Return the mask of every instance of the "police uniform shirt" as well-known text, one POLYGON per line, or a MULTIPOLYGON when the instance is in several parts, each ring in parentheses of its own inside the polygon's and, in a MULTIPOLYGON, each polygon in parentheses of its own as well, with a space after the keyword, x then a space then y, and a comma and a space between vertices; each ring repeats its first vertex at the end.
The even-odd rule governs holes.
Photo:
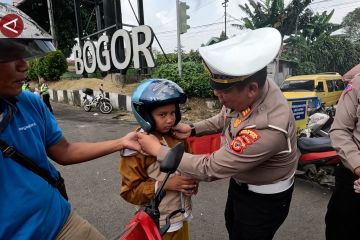
MULTIPOLYGON (((295 172, 299 155, 297 148, 296 130, 295 121, 292 113, 285 98, 276 84, 271 81, 266 81, 261 93, 260 97, 251 108, 239 113, 231 110, 224 107, 218 115, 198 123, 194 124, 197 134, 200 135, 222 131, 222 145, 220 149, 210 155, 193 155, 185 153, 179 167, 180 171, 184 172, 197 179, 208 181, 230 177, 234 178, 238 181, 256 185, 271 184, 291 177, 295 172)), ((162 146, 157 159, 162 160, 167 153, 168 149, 162 146)))
POLYGON ((352 171, 356 168, 360 166, 360 123, 358 120, 360 117, 360 76, 355 78, 349 83, 341 96, 339 100, 338 106, 336 109, 336 113, 334 121, 330 131, 330 136, 333 147, 336 149, 338 154, 342 159, 343 164, 352 171))

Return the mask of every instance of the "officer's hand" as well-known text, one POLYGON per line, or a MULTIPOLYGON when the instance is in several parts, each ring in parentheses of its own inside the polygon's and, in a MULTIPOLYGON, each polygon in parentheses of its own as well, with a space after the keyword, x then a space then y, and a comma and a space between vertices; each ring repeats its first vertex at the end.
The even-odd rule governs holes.
POLYGON ((189 137, 191 133, 191 129, 190 125, 182 123, 178 123, 177 125, 172 128, 174 137, 175 137, 179 139, 185 139, 189 137))
POLYGON ((149 155, 156 156, 160 153, 161 144, 160 143, 157 137, 151 134, 148 134, 143 132, 139 132, 137 133, 138 141, 140 144, 143 152, 144 152, 149 155))

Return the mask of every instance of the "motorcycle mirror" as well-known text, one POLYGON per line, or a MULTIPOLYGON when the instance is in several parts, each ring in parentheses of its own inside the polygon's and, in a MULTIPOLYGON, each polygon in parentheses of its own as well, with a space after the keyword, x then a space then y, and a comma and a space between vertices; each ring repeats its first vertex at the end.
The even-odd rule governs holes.
POLYGON ((160 170, 163 172, 170 173, 174 173, 177 169, 181 161, 185 148, 185 147, 184 143, 180 142, 181 143, 178 143, 172 148, 170 150, 167 154, 165 158, 160 164, 160 170))

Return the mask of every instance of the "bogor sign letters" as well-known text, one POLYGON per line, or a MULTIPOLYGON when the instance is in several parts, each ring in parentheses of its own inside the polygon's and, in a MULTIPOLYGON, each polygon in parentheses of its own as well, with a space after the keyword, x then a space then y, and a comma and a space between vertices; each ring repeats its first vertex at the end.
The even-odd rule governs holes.
POLYGON ((82 74, 84 70, 89 73, 93 73, 97 67, 103 72, 109 71, 111 67, 111 63, 119 70, 127 68, 133 59, 134 68, 140 68, 140 52, 142 52, 145 58, 148 67, 155 67, 154 59, 150 49, 154 36, 152 30, 149 26, 144 25, 135 27, 133 27, 131 37, 129 32, 123 29, 117 29, 112 36, 110 40, 108 35, 102 35, 98 40, 96 44, 92 41, 85 41, 82 50, 78 44, 73 49, 75 57, 75 66, 77 74, 82 74), (124 58, 121 62, 117 56, 117 51, 119 51, 116 44, 120 37, 123 39, 124 45, 124 58), (140 44, 139 41, 139 34, 144 33, 144 42, 140 44))

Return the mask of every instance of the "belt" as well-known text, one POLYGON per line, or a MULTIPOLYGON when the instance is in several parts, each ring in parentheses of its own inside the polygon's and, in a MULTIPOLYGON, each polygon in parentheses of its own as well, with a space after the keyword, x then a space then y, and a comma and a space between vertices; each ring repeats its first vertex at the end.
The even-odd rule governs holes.
POLYGON ((293 185, 294 181, 294 175, 293 175, 287 179, 279 181, 275 183, 263 185, 255 185, 244 183, 236 179, 234 179, 237 184, 241 186, 245 184, 246 185, 248 190, 256 193, 265 194, 274 194, 286 191, 287 190, 293 185))

